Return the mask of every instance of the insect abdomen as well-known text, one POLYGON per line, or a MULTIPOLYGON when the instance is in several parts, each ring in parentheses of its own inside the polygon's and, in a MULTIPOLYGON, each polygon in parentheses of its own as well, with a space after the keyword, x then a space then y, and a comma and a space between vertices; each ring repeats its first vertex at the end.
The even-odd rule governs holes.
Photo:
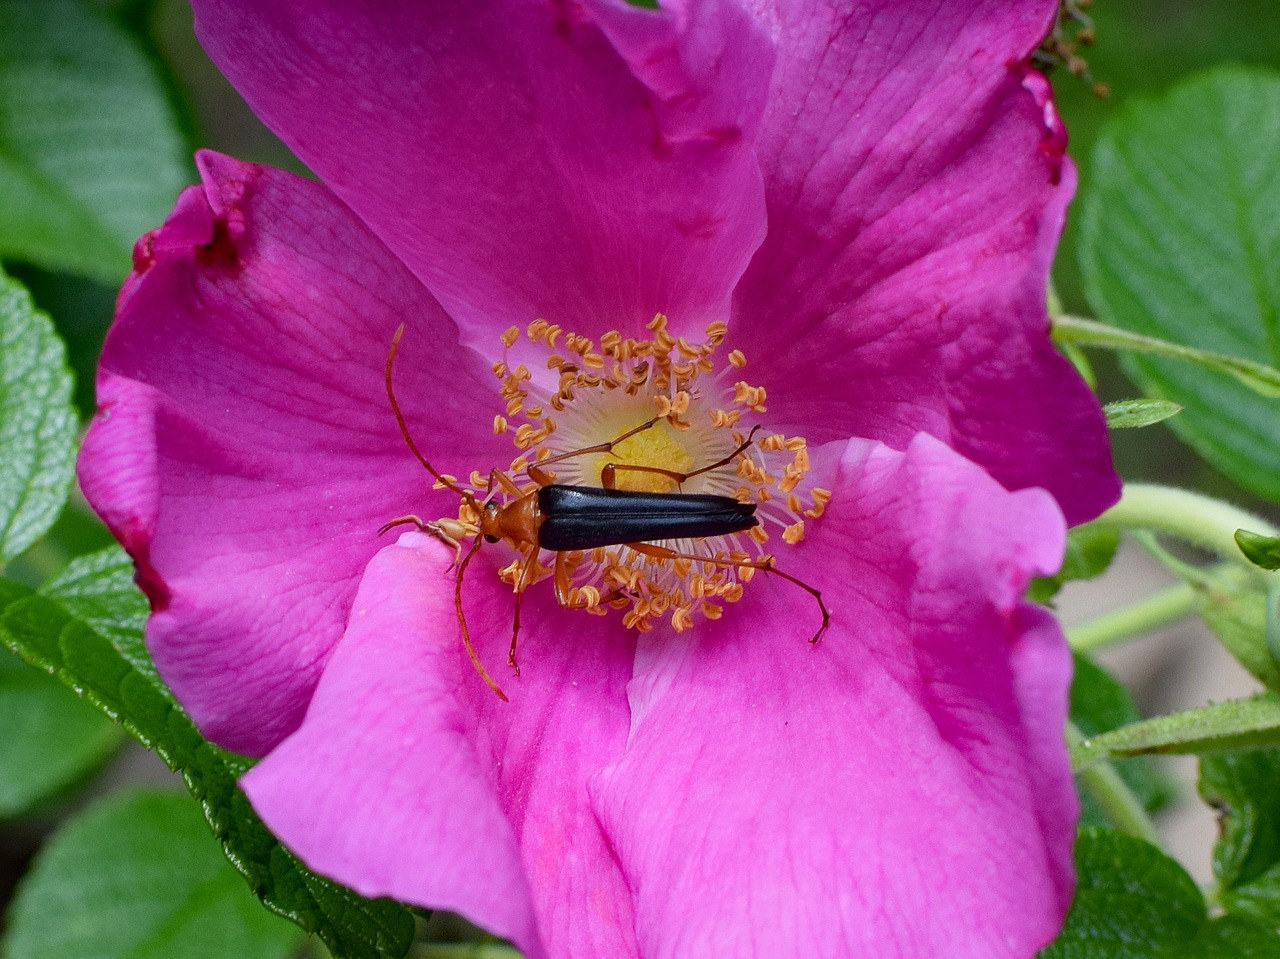
POLYGON ((552 484, 537 492, 542 518, 538 539, 541 548, 554 551, 581 550, 626 543, 713 536, 742 531, 757 526, 754 504, 744 504, 732 498, 705 494, 654 493, 552 484))

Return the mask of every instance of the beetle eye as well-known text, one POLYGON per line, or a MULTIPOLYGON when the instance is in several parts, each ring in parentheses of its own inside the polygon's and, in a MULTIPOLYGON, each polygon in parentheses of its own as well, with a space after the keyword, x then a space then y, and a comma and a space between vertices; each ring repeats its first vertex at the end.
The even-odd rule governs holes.
POLYGON ((496 543, 500 541, 500 537, 493 535, 485 535, 484 538, 486 542, 491 543, 496 543))

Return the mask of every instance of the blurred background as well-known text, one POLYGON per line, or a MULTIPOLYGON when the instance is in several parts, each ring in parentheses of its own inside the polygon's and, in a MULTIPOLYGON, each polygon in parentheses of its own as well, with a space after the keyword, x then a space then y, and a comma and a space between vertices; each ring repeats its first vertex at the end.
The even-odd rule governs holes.
MULTIPOLYGON (((1052 73, 1060 110, 1070 130, 1070 151, 1080 168, 1082 187, 1088 187, 1090 151, 1104 122, 1136 98, 1160 96, 1185 75, 1226 61, 1280 68, 1280 2, 1276 0, 1097 0, 1087 12, 1095 23, 1096 43, 1081 50, 1093 80, 1110 88, 1109 97, 1098 98, 1091 83, 1058 68, 1052 73)), ((135 39, 162 79, 166 98, 178 120, 184 157, 197 145, 305 172, 289 153, 255 118, 204 56, 191 30, 191 14, 183 0, 61 0, 49 3, 50 17, 76 3, 110 20, 135 39)), ((1103 656, 1133 687, 1144 715, 1240 695, 1256 686, 1194 620, 1103 656)), ((92 389, 94 362, 111 315, 117 284, 5 260, 3 267, 30 289, 38 305, 50 314, 68 343, 77 378, 77 400, 86 421, 93 411, 92 389)), ((94 795, 123 782, 169 783, 182 788, 155 757, 129 743, 97 777, 92 792, 70 789, 13 818, 0 818, 0 909, 51 825, 94 795)), ((1163 425, 1117 434, 1115 458, 1124 478, 1193 487, 1275 518, 1275 509, 1232 484, 1197 457, 1163 425)), ((1125 548, 1117 565, 1101 580, 1067 587, 1059 604, 1068 625, 1149 592, 1171 579, 1139 550, 1125 548)), ((109 543, 110 539, 85 509, 72 509, 60 520, 52 535, 16 563, 9 573, 34 585, 58 571, 70 557, 109 543)), ((1197 879, 1206 879, 1214 826, 1211 815, 1186 788, 1195 761, 1169 766, 1188 801, 1172 803, 1162 821, 1172 849, 1197 879)), ((1057 290, 1068 312, 1089 317, 1076 258, 1078 208, 1070 218, 1053 274, 1057 290)), ((1138 396, 1109 356, 1093 352, 1104 401, 1138 396)), ((127 133, 134 119, 123 113, 108 119, 127 133)), ((154 225, 166 214, 171 197, 150 214, 154 225)), ((6 38, 0 34, 0 61, 9 54, 6 38)), ((127 258, 120 260, 120 277, 128 270, 127 258)))

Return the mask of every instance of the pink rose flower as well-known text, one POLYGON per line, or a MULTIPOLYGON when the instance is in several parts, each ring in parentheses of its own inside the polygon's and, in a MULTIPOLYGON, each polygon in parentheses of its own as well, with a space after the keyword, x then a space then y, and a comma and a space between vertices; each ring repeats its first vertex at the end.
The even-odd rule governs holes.
MULTIPOLYGON (((197 28, 212 56, 255 109, 320 177, 320 183, 208 153, 167 223, 141 240, 101 361, 99 405, 79 466, 84 492, 132 555, 154 608, 147 639, 162 674, 211 740, 262 758, 243 783, 261 816, 310 866, 367 893, 460 912, 531 956, 1029 957, 1056 933, 1070 898, 1075 801, 1062 735, 1070 657, 1053 618, 1021 598, 1029 578, 1057 567, 1065 524, 1094 517, 1118 495, 1098 406, 1048 340, 1044 282, 1074 178, 1044 80, 1023 65, 1051 21, 1055 0, 678 1, 643 10, 615 0, 385 2, 196 0, 197 28), (689 479, 687 492, 726 490, 755 498, 778 568, 821 590, 833 617, 820 643, 812 598, 779 576, 637 561, 621 548, 576 560, 572 582, 626 608, 599 616, 558 606, 549 581, 523 592, 520 675, 503 668, 513 617, 509 543, 481 548, 461 590, 477 654, 511 699, 502 703, 474 671, 461 642, 450 546, 418 530, 380 539, 376 530, 397 516, 458 517, 459 495, 433 484, 404 444, 383 388, 388 345, 403 322, 395 390, 414 438, 435 466, 466 481, 543 446, 556 452, 613 438, 618 424, 670 412, 629 460, 686 472, 713 461, 754 423, 763 427, 745 462, 689 479), (669 365, 624 357, 626 339, 649 342, 669 365), (539 318, 585 339, 555 339, 539 318)), ((600 482, 580 456, 556 464, 562 481, 600 482)))

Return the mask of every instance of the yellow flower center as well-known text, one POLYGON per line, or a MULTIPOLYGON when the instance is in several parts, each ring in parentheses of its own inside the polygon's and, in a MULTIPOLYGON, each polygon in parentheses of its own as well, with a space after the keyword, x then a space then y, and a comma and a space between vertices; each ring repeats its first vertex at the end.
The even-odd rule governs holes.
MULTIPOLYGON (((685 554, 680 558, 640 553, 622 543, 565 555, 571 582, 570 601, 592 613, 603 614, 611 607, 624 611, 624 624, 645 631, 667 616, 676 630, 688 628, 698 615, 718 619, 723 603, 736 601, 757 569, 747 565, 771 561, 762 549, 774 527, 786 544, 796 544, 804 537, 805 521, 819 518, 831 493, 808 485, 809 456, 804 438, 742 428, 767 411, 765 391, 739 378, 747 358, 735 349, 717 371, 715 355, 727 332, 725 323, 711 323, 702 345, 669 335, 661 313, 647 326, 652 338, 638 341, 610 331, 596 343, 539 319, 524 331, 533 345, 545 351, 550 380, 540 382, 525 364, 494 363, 506 410, 493 420, 495 433, 512 432, 518 453, 508 473, 524 495, 538 489, 529 472, 531 465, 560 485, 604 487, 610 471, 615 488, 656 493, 714 494, 756 504, 760 525, 744 532, 662 542, 663 552, 685 554), (655 419, 652 425, 619 439, 655 419)), ((529 547, 500 573, 519 591, 552 572, 550 553, 531 561, 529 547)), ((476 472, 469 478, 477 501, 489 496, 488 477, 476 472)), ((458 518, 474 529, 477 518, 464 500, 458 518)), ((508 351, 517 343, 521 331, 512 327, 501 338, 508 351)))
MULTIPOLYGON (((592 485, 603 486, 603 471, 606 465, 622 463, 657 468, 682 473, 690 472, 698 466, 693 453, 682 442, 682 435, 664 419, 647 431, 628 438, 617 444, 610 453, 593 454, 586 469, 587 475, 595 480, 592 485)), ((624 471, 617 474, 616 488, 644 492, 671 493, 680 491, 675 478, 660 473, 637 471, 624 471)), ((629 427, 623 426, 614 435, 621 435, 629 427)))

